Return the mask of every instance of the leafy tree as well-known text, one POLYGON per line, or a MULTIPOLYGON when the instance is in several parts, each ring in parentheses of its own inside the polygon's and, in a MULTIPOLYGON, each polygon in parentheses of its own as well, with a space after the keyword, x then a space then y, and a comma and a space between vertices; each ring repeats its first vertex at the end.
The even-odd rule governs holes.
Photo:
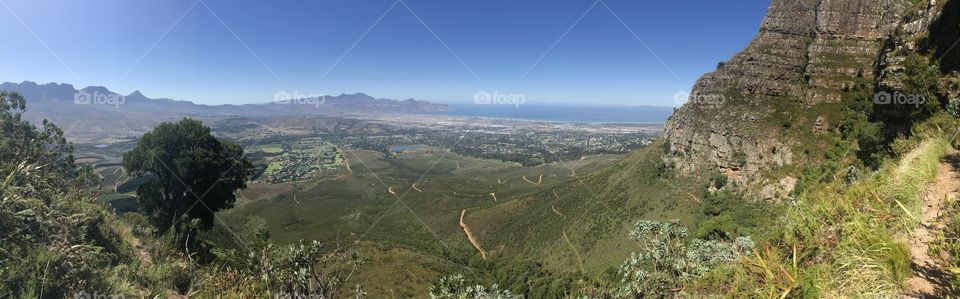
POLYGON ((0 91, 0 161, 5 162, 0 165, 0 170, 6 172, 13 171, 13 161, 41 166, 44 172, 55 172, 60 175, 71 176, 74 169, 72 152, 74 148, 67 141, 62 130, 51 122, 43 120, 41 129, 37 130, 35 126, 23 119, 23 114, 26 110, 26 101, 22 95, 12 92, 0 91))
POLYGON ((714 192, 704 191, 702 197, 702 204, 699 208, 699 213, 694 214, 696 226, 693 237, 711 240, 732 240, 737 237, 748 235, 756 235, 764 232, 769 225, 776 222, 774 217, 781 214, 777 206, 764 201, 752 202, 744 198, 742 194, 729 189, 724 189, 714 192))
POLYGON ((923 112, 928 116, 940 110, 942 104, 938 98, 939 90, 938 83, 941 75, 938 61, 928 56, 917 53, 911 53, 905 57, 903 64, 905 80, 904 92, 916 95, 922 95, 925 100, 919 112, 923 112))
POLYGON ((878 108, 889 108, 875 105, 874 100, 874 88, 861 78, 847 91, 843 95, 844 107, 842 117, 839 122, 839 131, 844 139, 856 141, 856 155, 868 167, 876 169, 882 161, 890 152, 887 145, 893 136, 885 136, 883 118, 872 122, 870 118, 878 108))
POLYGON ((183 217, 199 219, 201 228, 212 227, 215 212, 232 207, 236 199, 234 192, 246 187, 246 181, 253 173, 254 168, 249 160, 243 157, 243 150, 238 144, 224 140, 219 140, 211 134, 210 129, 197 120, 184 119, 175 123, 163 123, 152 131, 145 134, 134 149, 124 155, 123 162, 126 170, 135 175, 151 178, 137 188, 138 199, 145 212, 152 217, 162 231, 172 227, 183 217))
POLYGON ((923 54, 912 52, 903 56, 902 66, 904 71, 900 76, 903 84, 895 90, 875 90, 879 92, 887 92, 892 95, 898 93, 908 96, 922 97, 922 102, 915 105, 875 105, 872 120, 884 123, 884 133, 889 142, 901 135, 910 136, 913 124, 923 121, 944 108, 948 104, 946 99, 941 99, 938 84, 941 76, 937 60, 923 54))

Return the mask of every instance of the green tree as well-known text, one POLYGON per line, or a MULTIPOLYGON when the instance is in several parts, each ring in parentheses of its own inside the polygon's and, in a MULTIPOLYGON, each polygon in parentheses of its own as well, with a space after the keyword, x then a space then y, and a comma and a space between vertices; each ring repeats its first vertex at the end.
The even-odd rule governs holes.
POLYGON ((236 199, 234 191, 245 188, 247 179, 253 174, 254 169, 251 162, 243 156, 243 148, 236 143, 218 139, 211 134, 210 129, 197 120, 184 119, 175 123, 164 122, 152 131, 145 134, 134 149, 124 155, 123 160, 126 170, 135 175, 149 179, 137 188, 138 199, 145 213, 152 217, 162 231, 172 227, 183 217, 198 219, 202 229, 212 227, 215 212, 232 207, 236 199))
POLYGON ((34 125, 23 119, 23 114, 26 110, 26 101, 22 95, 14 92, 0 91, 0 163, 0 171, 9 172, 16 163, 35 164, 42 167, 44 172, 55 172, 59 175, 72 176, 74 166, 72 153, 73 147, 66 139, 62 130, 47 120, 42 120, 42 128, 38 130, 34 125))

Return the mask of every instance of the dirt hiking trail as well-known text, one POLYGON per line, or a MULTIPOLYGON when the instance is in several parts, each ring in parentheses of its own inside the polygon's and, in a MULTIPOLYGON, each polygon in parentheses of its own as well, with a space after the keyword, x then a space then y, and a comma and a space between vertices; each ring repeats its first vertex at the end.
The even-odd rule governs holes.
POLYGON ((486 260, 487 256, 486 252, 482 249, 475 237, 472 233, 470 229, 465 222, 464 219, 467 209, 463 209, 461 213, 460 220, 460 225, 467 237, 469 241, 480 253, 483 259, 486 260))
POLYGON ((923 203, 921 225, 915 229, 908 241, 908 245, 912 260, 911 266, 915 275, 906 281, 904 291, 904 298, 924 298, 939 297, 944 295, 944 286, 949 285, 947 281, 949 274, 944 272, 945 267, 936 258, 929 256, 929 246, 936 238, 936 233, 941 227, 939 219, 946 204, 945 200, 954 200, 960 187, 960 173, 958 169, 960 165, 960 152, 953 151, 940 162, 936 180, 926 189, 923 203))

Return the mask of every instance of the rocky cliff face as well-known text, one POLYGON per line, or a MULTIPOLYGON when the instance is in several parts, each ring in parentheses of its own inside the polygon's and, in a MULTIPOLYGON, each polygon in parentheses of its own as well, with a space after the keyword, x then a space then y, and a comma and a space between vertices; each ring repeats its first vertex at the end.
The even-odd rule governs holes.
MULTIPOLYGON (((707 168, 718 168, 741 183, 760 187, 758 196, 764 198, 780 197, 790 192, 796 179, 791 173, 770 177, 765 171, 805 162, 810 151, 801 151, 802 145, 796 138, 784 138, 784 128, 798 129, 815 136, 829 130, 832 120, 829 114, 818 115, 816 107, 838 102, 841 94, 859 80, 872 82, 876 79, 878 63, 892 35, 905 29, 917 32, 925 31, 929 21, 904 26, 904 15, 917 6, 915 1, 891 0, 773 0, 758 34, 746 48, 726 62, 719 64, 717 70, 701 77, 696 83, 686 104, 676 112, 666 125, 666 136, 673 159, 681 173, 690 173, 707 168)), ((926 10, 937 6, 932 0, 926 10)))

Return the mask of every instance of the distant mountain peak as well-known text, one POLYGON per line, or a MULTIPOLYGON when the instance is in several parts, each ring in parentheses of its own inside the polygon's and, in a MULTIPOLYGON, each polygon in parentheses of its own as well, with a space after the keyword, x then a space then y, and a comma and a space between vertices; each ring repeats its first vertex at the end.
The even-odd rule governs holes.
POLYGON ((139 90, 136 90, 133 92, 126 96, 129 97, 144 98, 148 98, 142 94, 139 90))
POLYGON ((82 91, 92 93, 102 93, 110 94, 114 93, 107 88, 102 86, 89 86, 84 88, 83 87, 82 91))
POLYGON ((340 98, 354 98, 371 99, 375 99, 374 97, 370 96, 369 95, 362 92, 358 92, 351 94, 343 93, 338 96, 335 97, 340 98))

